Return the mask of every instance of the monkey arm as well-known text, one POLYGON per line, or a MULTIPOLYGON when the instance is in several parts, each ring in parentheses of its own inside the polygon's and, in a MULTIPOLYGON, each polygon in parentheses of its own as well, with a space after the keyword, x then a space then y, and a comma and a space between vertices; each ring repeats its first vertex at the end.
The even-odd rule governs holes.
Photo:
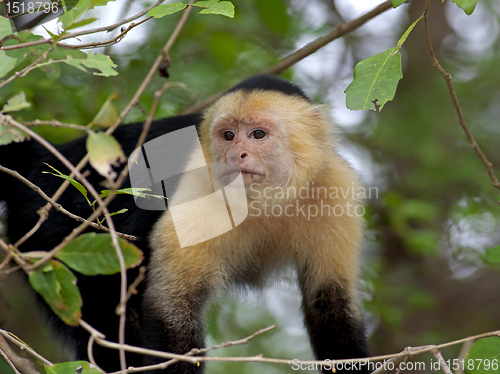
MULTIPOLYGON (((368 352, 363 321, 355 301, 350 299, 345 289, 334 283, 324 283, 312 294, 306 282, 302 281, 301 286, 303 294, 303 300, 302 305, 305 322, 313 349, 317 359, 338 359, 368 357, 368 352)), ((359 370, 337 370, 336 373, 368 373, 366 365, 356 368, 359 370)), ((332 373, 326 367, 323 373, 332 373)))

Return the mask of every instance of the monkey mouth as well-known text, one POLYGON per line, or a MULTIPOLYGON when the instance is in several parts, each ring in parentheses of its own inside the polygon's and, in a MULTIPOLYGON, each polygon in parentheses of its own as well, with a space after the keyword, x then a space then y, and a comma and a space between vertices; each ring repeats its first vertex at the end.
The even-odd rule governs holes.
POLYGON ((241 171, 245 184, 254 183, 260 183, 264 181, 266 177, 266 175, 265 175, 251 171, 247 171, 243 170, 241 171))
POLYGON ((219 175, 219 180, 225 185, 229 184, 236 179, 240 172, 241 172, 245 184, 250 183, 259 183, 265 180, 266 175, 261 174, 254 171, 248 170, 232 170, 232 171, 224 173, 221 175, 219 175))

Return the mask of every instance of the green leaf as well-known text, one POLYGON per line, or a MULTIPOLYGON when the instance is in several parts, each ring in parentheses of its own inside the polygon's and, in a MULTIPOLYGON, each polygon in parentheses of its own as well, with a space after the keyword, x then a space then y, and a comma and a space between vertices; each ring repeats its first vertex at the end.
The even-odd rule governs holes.
POLYGON ((9 35, 13 34, 12 28, 10 22, 11 21, 7 18, 2 16, 0 16, 0 40, 9 35))
POLYGON ((234 17, 234 6, 231 2, 227 1, 223 1, 219 3, 218 3, 207 9, 204 9, 199 12, 199 14, 217 14, 232 18, 234 17))
POLYGON ((53 40, 54 38, 54 42, 60 41, 59 40, 61 37, 61 35, 57 35, 53 33, 42 25, 42 26, 46 32, 50 35, 53 40))
POLYGON ((397 45, 400 49, 401 47, 406 40, 409 35, 418 22, 424 18, 424 17, 420 16, 416 21, 414 21, 399 40, 397 44, 397 45))
POLYGON ((18 59, 7 56, 5 51, 1 50, 0 51, 0 78, 4 77, 10 71, 16 66, 18 59))
POLYGON ((111 1, 116 1, 114 0, 91 0, 90 5, 91 6, 90 9, 94 9, 92 8, 99 6, 103 6, 107 5, 107 3, 111 1))
POLYGON ((116 165, 121 161, 125 161, 126 159, 125 155, 124 155, 120 145, 113 136, 102 132, 97 133, 91 132, 87 138, 86 147, 89 154, 89 161, 93 168, 109 180, 113 180, 116 176, 116 172, 114 172, 112 166, 116 165))
POLYGON ((477 3, 480 0, 452 0, 457 6, 464 10, 464 11, 467 15, 471 15, 473 12, 475 8, 477 3))
POLYGON ((84 196, 87 201, 89 205, 91 205, 89 200, 88 199, 88 192, 84 186, 74 179, 62 173, 50 165, 46 163, 44 163, 48 166, 56 172, 56 173, 47 172, 43 172, 41 173, 50 174, 56 176, 69 181, 75 188, 77 188, 80 193, 84 196))
POLYGON ((24 92, 22 92, 18 94, 11 97, 4 106, 1 111, 1 112, 5 113, 10 112, 19 111, 23 109, 31 107, 31 103, 30 103, 26 101, 26 97, 24 92))
POLYGON ((393 8, 396 8, 401 5, 409 1, 410 0, 392 0, 392 4, 393 8))
MULTIPOLYGON (((148 191, 152 191, 151 190, 150 188, 124 188, 126 189, 121 189, 116 191, 116 194, 123 194, 132 195, 145 198, 149 197, 153 197, 162 199, 166 199, 165 198, 164 196, 149 194, 144 192, 148 191)), ((101 198, 105 197, 109 195, 111 191, 109 190, 102 190, 100 196, 101 198)))
POLYGON ((123 208, 125 209, 118 210, 120 211, 110 213, 110 216, 112 216, 125 213, 129 210, 127 209, 123 208))
POLYGON ((160 5, 148 11, 147 16, 152 16, 155 18, 161 18, 167 15, 169 15, 175 13, 184 9, 188 6, 187 5, 183 3, 172 3, 168 4, 160 5))
POLYGON ((487 253, 487 257, 490 262, 495 263, 500 263, 500 245, 490 249, 487 253))
MULTIPOLYGON (((140 197, 145 197, 144 191, 151 191, 151 189, 149 188, 124 188, 126 189, 121 189, 116 191, 116 194, 123 194, 134 195, 140 197)), ((111 191, 109 190, 102 190, 100 196, 101 198, 105 197, 109 195, 111 191)))
MULTIPOLYGON (((114 274, 120 272, 120 267, 118 258, 115 249, 112 244, 111 235, 107 233, 88 233, 79 236, 66 245, 55 257, 64 262, 69 267, 85 275, 96 275, 100 274, 105 275, 114 274)), ((143 259, 142 251, 134 245, 122 238, 118 238, 123 255, 125 259, 126 268, 132 268, 140 264, 143 259)))
POLYGON ((60 262, 55 260, 51 260, 50 265, 35 270, 29 274, 29 281, 32 286, 44 299, 55 313, 67 324, 77 326, 81 315, 81 309, 82 301, 78 287, 76 285, 76 277, 67 267, 60 262))
POLYGON ((500 366, 499 362, 500 356, 500 337, 487 337, 479 340, 472 345, 465 359, 465 363, 467 370, 467 374, 500 374, 500 366), (473 368, 471 371, 468 366, 469 363, 473 363, 473 368), (496 366, 491 364, 496 363, 496 366))
POLYGON ((67 57, 67 59, 62 61, 85 72, 89 73, 85 68, 91 68, 99 70, 101 72, 93 72, 94 75, 110 77, 109 76, 117 76, 118 74, 115 69, 117 65, 113 63, 110 57, 102 54, 94 54, 91 50, 85 59, 74 59, 70 56, 67 57))
POLYGON ((110 127, 114 125, 118 119, 119 114, 112 102, 114 99, 118 98, 118 94, 114 91, 108 98, 103 105, 97 114, 94 118, 89 125, 89 127, 96 126, 106 127, 110 127))
POLYGON ((346 104, 349 109, 354 110, 364 110, 368 109, 380 111, 388 101, 393 100, 399 80, 402 78, 401 61, 401 56, 398 51, 398 47, 395 47, 359 62, 354 69, 354 79, 345 91, 346 95, 346 104))
POLYGON ((23 132, 15 128, 7 126, 7 125, 0 124, 0 146, 8 144, 14 142, 21 142, 29 138, 29 136, 23 132))
POLYGON ((84 374, 100 374, 100 371, 96 368, 90 368, 91 364, 85 361, 74 361, 72 362, 68 362, 56 364, 52 367, 44 366, 46 374, 75 374, 80 367, 82 369, 77 373, 84 374))
POLYGON ((193 4, 193 6, 201 7, 205 8, 209 8, 218 3, 219 0, 208 0, 206 1, 198 1, 193 4))
POLYGON ((93 18, 91 17, 75 23, 65 29, 65 31, 66 31, 83 26, 90 24, 98 20, 97 18, 93 18))

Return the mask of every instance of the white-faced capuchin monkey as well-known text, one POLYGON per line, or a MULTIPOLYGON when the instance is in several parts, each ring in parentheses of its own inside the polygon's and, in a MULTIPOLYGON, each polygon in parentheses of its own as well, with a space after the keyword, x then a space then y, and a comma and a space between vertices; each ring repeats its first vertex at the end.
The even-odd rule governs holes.
MULTIPOLYGON (((146 279, 128 304, 126 338, 128 344, 182 354, 205 345, 204 313, 211 301, 223 290, 239 285, 262 286, 269 277, 281 269, 294 267, 302 295, 302 311, 312 347, 318 360, 367 357, 368 353, 363 321, 357 298, 358 262, 363 236, 363 221, 358 209, 361 205, 352 192, 357 190, 359 183, 355 172, 336 151, 338 136, 332 123, 321 107, 313 104, 300 88, 276 77, 263 75, 248 79, 229 90, 201 115, 179 116, 153 122, 147 141, 195 125, 201 141, 202 156, 211 169, 228 167, 230 171, 218 173, 212 169, 212 188, 216 174, 224 185, 239 180, 247 197, 237 202, 226 188, 223 209, 219 209, 215 200, 196 201, 200 208, 199 218, 192 219, 185 209, 174 203, 179 195, 195 196, 203 190, 187 173, 178 178, 174 194, 169 196, 169 210, 147 210, 137 207, 132 196, 118 195, 111 204, 110 211, 128 208, 127 213, 113 217, 117 230, 138 237, 136 245, 144 251, 148 269, 146 279), (216 231, 229 221, 231 229, 219 235, 216 231), (240 208, 249 210, 243 219, 234 214, 240 208), (208 221, 213 229, 206 230, 208 221)), ((85 276, 77 274, 83 301, 82 318, 106 335, 107 339, 117 341, 118 319, 114 311, 119 302, 119 276, 85 276)), ((0 164, 17 170, 49 195, 55 192, 61 180, 42 172, 45 162, 64 173, 70 174, 56 158, 34 141, 0 146, 0 164)), ((13 243, 32 228, 38 219, 37 210, 46 203, 38 195, 15 178, 0 174, 0 199, 7 201, 9 238, 13 243)), ((20 249, 24 251, 49 250, 59 243, 78 223, 52 209, 48 220, 20 249)), ((88 334, 82 329, 65 325, 53 314, 50 318, 57 330, 62 331, 75 359, 88 360, 87 351, 88 334)), ((127 156, 132 154, 143 123, 120 126, 114 134, 127 156)), ((74 189, 68 189, 58 202, 69 211, 85 218, 91 213, 85 199, 74 189)), ((117 351, 94 345, 94 359, 106 371, 120 370, 117 351)), ((75 165, 85 154, 85 141, 80 139, 57 147, 75 165)), ((205 366, 179 362, 155 373, 202 373, 205 366)), ((126 361, 131 367, 159 363, 162 359, 129 354, 126 361)), ((98 188, 102 178, 89 166, 89 181, 98 188)), ((186 169, 197 162, 194 150, 186 160, 180 160, 186 169)), ((367 373, 366 365, 336 372, 367 373)), ((137 268, 128 271, 129 283, 136 278, 137 268)), ((147 156, 139 150, 134 153, 136 159, 147 156)))

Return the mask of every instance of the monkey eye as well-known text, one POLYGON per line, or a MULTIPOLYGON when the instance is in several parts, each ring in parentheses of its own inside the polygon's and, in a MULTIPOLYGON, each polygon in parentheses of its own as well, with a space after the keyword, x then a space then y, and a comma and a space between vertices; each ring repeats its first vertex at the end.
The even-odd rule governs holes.
POLYGON ((261 139, 265 137, 266 136, 266 132, 262 130, 255 130, 253 133, 254 138, 257 139, 261 139))
POLYGON ((225 131, 223 135, 226 140, 229 141, 233 140, 235 135, 234 132, 230 131, 225 131))

